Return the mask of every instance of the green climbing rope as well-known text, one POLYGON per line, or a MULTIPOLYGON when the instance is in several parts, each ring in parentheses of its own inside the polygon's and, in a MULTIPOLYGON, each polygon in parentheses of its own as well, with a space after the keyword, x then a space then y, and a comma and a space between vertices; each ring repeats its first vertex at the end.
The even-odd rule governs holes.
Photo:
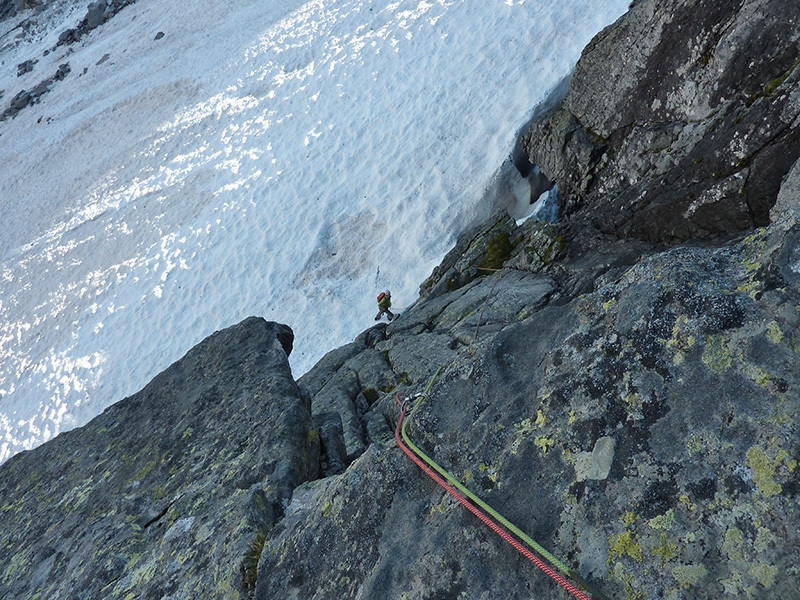
POLYGON ((500 523, 548 561, 562 573, 589 591, 595 597, 601 600, 607 598, 596 590, 581 577, 530 537, 464 486, 461 482, 421 450, 409 437, 406 430, 408 422, 423 403, 442 369, 440 366, 428 383, 422 394, 418 395, 408 415, 401 428, 401 435, 406 444, 426 463, 443 477, 447 482, 500 523))

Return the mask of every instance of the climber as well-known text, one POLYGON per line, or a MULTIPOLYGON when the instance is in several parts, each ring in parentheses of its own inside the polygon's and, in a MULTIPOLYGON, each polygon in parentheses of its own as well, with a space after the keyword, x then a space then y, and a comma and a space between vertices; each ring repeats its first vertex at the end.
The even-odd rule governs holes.
POLYGON ((381 316, 385 313, 390 322, 396 316, 390 311, 391 303, 391 293, 387 290, 380 293, 377 298, 378 307, 379 311, 375 318, 376 321, 380 320, 381 316))

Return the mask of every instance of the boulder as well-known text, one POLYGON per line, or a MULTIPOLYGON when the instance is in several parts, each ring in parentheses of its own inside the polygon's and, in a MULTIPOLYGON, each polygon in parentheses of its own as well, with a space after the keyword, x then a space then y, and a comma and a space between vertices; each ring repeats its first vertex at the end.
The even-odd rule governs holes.
POLYGON ((99 26, 103 23, 108 6, 105 0, 97 0, 97 1, 90 3, 87 8, 87 13, 85 17, 86 25, 87 29, 90 30, 99 26))
POLYGON ((34 67, 39 61, 36 59, 31 59, 23 62, 17 65, 17 78, 29 72, 33 71, 34 67))

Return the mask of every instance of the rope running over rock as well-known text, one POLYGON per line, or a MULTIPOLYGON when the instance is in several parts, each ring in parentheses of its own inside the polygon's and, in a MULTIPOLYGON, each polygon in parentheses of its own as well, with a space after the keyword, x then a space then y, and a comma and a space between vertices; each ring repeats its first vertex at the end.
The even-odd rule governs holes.
POLYGON ((512 536, 510 531, 542 556, 565 575, 577 581, 586 589, 590 589, 593 596, 598 600, 607 600, 604 595, 594 589, 586 582, 550 553, 466 488, 453 476, 429 457, 410 440, 406 431, 406 425, 427 395, 441 369, 441 367, 429 382, 424 392, 402 402, 397 394, 396 399, 401 411, 395 431, 395 438, 399 448, 432 479, 471 512, 558 584, 575 597, 584 600, 592 599, 535 555, 512 536), (409 413, 407 405, 409 400, 417 402, 409 413))

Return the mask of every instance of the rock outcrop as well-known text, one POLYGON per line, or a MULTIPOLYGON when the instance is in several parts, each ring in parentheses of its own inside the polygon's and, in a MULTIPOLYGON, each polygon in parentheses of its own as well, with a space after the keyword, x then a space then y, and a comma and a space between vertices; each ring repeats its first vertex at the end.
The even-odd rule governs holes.
POLYGON ((58 68, 55 74, 51 77, 40 82, 30 90, 22 90, 12 98, 8 108, 3 111, 0 115, 0 122, 16 116, 20 111, 29 106, 36 104, 41 101, 41 97, 48 93, 56 82, 61 81, 71 72, 70 63, 62 63, 58 68))
POLYGON ((560 187, 566 200, 561 224, 516 223, 501 213, 466 233, 421 288, 421 299, 393 323, 369 331, 372 342, 333 353, 305 377, 336 379, 331 366, 357 360, 361 352, 383 351, 399 385, 380 394, 360 420, 368 448, 342 475, 303 485, 263 549, 255 598, 492 598, 567 597, 565 593, 498 540, 395 450, 390 429, 398 416, 393 396, 419 392, 439 367, 444 368, 410 430, 416 442, 447 469, 610 598, 769 598, 795 595, 798 555, 800 369, 797 365, 800 294, 798 88, 798 10, 784 2, 644 2, 596 38, 584 53, 563 102, 535 122, 522 140, 533 164, 560 187))
POLYGON ((800 22, 797 5, 789 0, 754 0, 719 3, 712 0, 644 0, 595 38, 584 51, 562 103, 537 120, 522 141, 531 159, 565 196, 562 214, 590 221, 604 232, 619 236, 674 243, 700 237, 710 238, 766 224, 781 181, 800 154, 800 22))
POLYGON ((14 16, 21 10, 34 7, 36 3, 28 0, 0 0, 0 21, 14 16))
MULTIPOLYGON (((611 268, 593 291, 568 298, 559 281, 570 281, 571 261, 561 263, 561 278, 511 269, 492 274, 412 307, 392 324, 374 329, 374 349, 384 352, 395 373, 404 375, 397 388, 381 394, 366 415, 375 433, 367 450, 341 475, 301 486, 281 523, 269 535, 261 559, 255 598, 493 598, 568 597, 438 488, 395 449, 390 430, 398 415, 393 396, 420 391, 440 366, 444 368, 411 427, 411 435, 422 448, 501 513, 574 568, 609 598, 651 598, 792 597, 800 562, 798 436, 800 369, 797 365, 800 294, 800 224, 793 217, 721 247, 682 247, 654 253, 619 272, 611 268)), ((575 277, 583 278, 583 263, 576 261, 575 277)))
POLYGON ((319 444, 311 426, 310 406, 292 378, 287 359, 293 335, 290 328, 252 318, 206 339, 136 394, 110 407, 86 426, 60 435, 37 449, 15 456, 0 468, 0 598, 234 598, 254 580, 253 548, 258 549, 268 531, 282 516, 296 486, 318 475, 319 444))

